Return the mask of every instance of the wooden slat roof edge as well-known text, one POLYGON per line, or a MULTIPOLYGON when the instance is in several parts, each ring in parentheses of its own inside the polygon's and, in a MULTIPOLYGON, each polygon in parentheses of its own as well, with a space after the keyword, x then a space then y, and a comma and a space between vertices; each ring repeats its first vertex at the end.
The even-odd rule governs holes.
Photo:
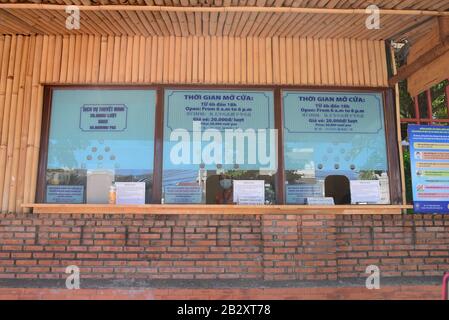
MULTIPOLYGON (((352 14, 365 15, 370 13, 365 9, 352 9, 330 8, 291 7, 269 7, 247 6, 232 6, 210 7, 186 6, 164 6, 142 5, 94 5, 90 6, 82 5, 39 4, 33 3, 0 3, 0 9, 24 10, 60 10, 64 11, 70 7, 76 7, 81 11, 142 11, 165 12, 188 12, 219 13, 232 12, 275 13, 315 14, 352 14)), ((449 11, 415 10, 389 9, 380 9, 379 12, 382 15, 398 15, 421 16, 449 16, 449 11)))

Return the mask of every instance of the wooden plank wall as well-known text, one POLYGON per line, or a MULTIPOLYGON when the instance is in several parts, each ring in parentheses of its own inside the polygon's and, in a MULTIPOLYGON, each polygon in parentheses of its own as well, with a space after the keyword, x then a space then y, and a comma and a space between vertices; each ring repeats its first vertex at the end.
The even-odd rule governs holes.
POLYGON ((279 84, 325 86, 376 87, 387 86, 386 59, 384 42, 343 39, 270 38, 193 37, 96 36, 92 35, 76 35, 58 36, 52 35, 18 36, 0 35, 0 204, 2 212, 19 212, 21 203, 33 203, 35 196, 42 112, 43 84, 49 83, 62 84, 145 84, 155 83, 194 84, 279 84))

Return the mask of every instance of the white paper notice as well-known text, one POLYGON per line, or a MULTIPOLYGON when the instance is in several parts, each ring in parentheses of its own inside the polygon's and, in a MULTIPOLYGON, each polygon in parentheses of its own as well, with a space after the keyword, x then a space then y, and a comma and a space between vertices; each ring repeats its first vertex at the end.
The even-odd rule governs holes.
POLYGON ((389 179, 387 173, 381 173, 383 174, 379 177, 380 191, 380 199, 379 204, 390 204, 390 198, 389 183, 389 179))
POLYGON ((145 182, 116 182, 116 204, 145 204, 145 182))
POLYGON ((350 181, 351 201, 352 204, 363 203, 367 203, 376 204, 380 202, 380 185, 378 180, 357 180, 353 181, 350 181))
POLYGON ((245 205, 263 205, 265 202, 265 180, 233 180, 233 198, 235 203, 245 205))

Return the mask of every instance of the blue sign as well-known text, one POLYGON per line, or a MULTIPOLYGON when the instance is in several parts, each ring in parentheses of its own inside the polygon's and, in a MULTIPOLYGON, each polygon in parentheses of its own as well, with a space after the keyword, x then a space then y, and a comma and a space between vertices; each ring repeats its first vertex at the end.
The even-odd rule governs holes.
POLYGON ((410 155, 414 208, 415 213, 449 213, 449 127, 441 126, 434 126, 408 125, 408 133, 410 145, 410 155))
POLYGON ((48 185, 46 195, 46 203, 64 203, 79 204, 84 202, 84 186, 80 185, 48 185))
POLYGON ((286 185, 286 200, 287 204, 307 204, 307 198, 316 198, 323 197, 324 195, 323 185, 319 183, 314 184, 306 184, 286 185))
POLYGON ((200 168, 208 170, 217 170, 217 165, 224 169, 257 170, 262 168, 275 167, 275 162, 267 164, 260 161, 259 154, 274 154, 276 146, 274 133, 274 99, 273 92, 256 90, 250 91, 228 90, 165 90, 164 135, 164 174, 168 173, 168 170, 191 170, 196 171, 200 168), (250 147, 255 147, 254 152, 248 152, 250 147))
POLYGON ((213 129, 218 130, 223 132, 227 129, 268 129, 273 128, 274 121, 273 108, 273 93, 270 91, 245 91, 225 90, 219 91, 213 90, 165 90, 165 128, 170 132, 177 129, 185 129, 191 132, 193 131, 192 124, 194 121, 201 122, 202 130, 213 129))
POLYGON ((140 170, 152 171, 154 156, 154 123, 156 100, 156 90, 121 90, 101 89, 97 90, 67 89, 56 89, 53 94, 52 101, 52 111, 50 127, 48 153, 48 169, 58 169, 63 168, 67 170, 80 169, 87 170, 101 169, 132 170, 134 174, 140 174, 140 170))
POLYGON ((174 204, 194 204, 202 202, 202 188, 199 186, 182 186, 166 186, 164 189, 164 197, 165 203, 174 204))
POLYGON ((305 170, 351 172, 370 171, 388 171, 382 93, 327 92, 291 91, 287 90, 282 93, 284 126, 285 166, 286 170, 305 170))

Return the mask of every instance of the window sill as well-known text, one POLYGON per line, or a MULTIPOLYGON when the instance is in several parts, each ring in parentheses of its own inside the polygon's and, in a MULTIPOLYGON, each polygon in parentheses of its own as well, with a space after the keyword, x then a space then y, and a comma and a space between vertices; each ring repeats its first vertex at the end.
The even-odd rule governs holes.
POLYGON ((194 205, 158 204, 136 205, 120 205, 98 204, 23 204, 22 208, 29 208, 33 209, 33 213, 62 214, 159 214, 166 215, 189 214, 201 214, 210 215, 214 214, 225 215, 233 214, 238 215, 288 214, 298 215, 303 214, 327 214, 332 215, 371 214, 376 215, 389 214, 402 214, 402 209, 410 209, 414 206, 404 205, 358 205, 324 206, 292 205, 251 206, 245 205, 194 205))

